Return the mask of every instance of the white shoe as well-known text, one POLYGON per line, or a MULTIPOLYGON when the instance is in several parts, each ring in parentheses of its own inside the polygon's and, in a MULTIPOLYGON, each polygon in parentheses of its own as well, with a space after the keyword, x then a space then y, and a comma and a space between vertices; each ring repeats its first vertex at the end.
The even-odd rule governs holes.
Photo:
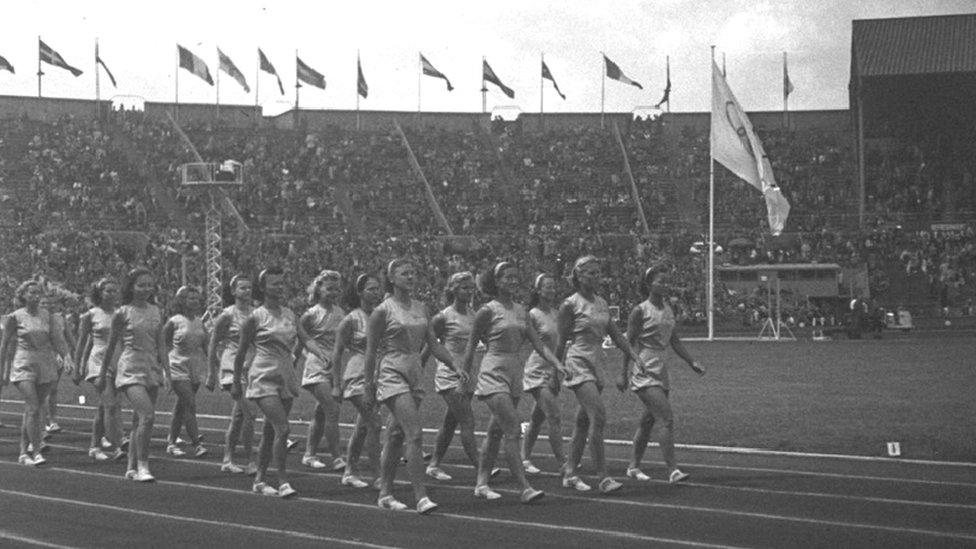
POLYGON ((474 492, 475 497, 476 497, 488 500, 495 500, 501 498, 501 494, 490 489, 489 485, 479 485, 475 487, 474 492))
POLYGON ((311 455, 312 456, 307 455, 302 457, 301 463, 307 467, 313 469, 323 469, 327 467, 317 456, 311 455))
POLYGON ((336 457, 332 463, 332 471, 337 472, 344 471, 347 465, 346 460, 342 457, 336 457))
POLYGON ((255 476, 258 471, 258 465, 254 462, 249 462, 247 466, 244 469, 244 473, 248 476, 255 476))
POLYGON ((130 469, 125 472, 124 477, 127 480, 134 480, 138 472, 134 469, 130 469))
POLYGON ((365 488, 369 486, 369 484, 358 477, 354 475, 350 474, 344 474, 341 479, 341 485, 348 486, 356 488, 365 488))
POLYGON ((107 461, 112 458, 99 448, 94 447, 89 449, 88 455, 95 461, 107 461))
POLYGON ((167 445, 166 449, 166 453, 175 457, 182 457, 186 455, 186 452, 180 448, 176 444, 172 444, 172 443, 167 445))
POLYGON ((452 480, 452 476, 443 471, 440 467, 436 466, 428 466, 426 469, 426 475, 439 481, 447 481, 452 480))
POLYGON ((202 445, 197 445, 195 448, 194 452, 194 456, 195 458, 199 458, 205 456, 208 452, 208 450, 202 445))
POLYGON ((416 509, 419 514, 423 515, 428 514, 436 510, 439 506, 428 497, 423 497, 417 504, 416 509))
POLYGON ((523 467, 526 474, 537 474, 542 471, 537 467, 529 460, 523 460, 523 467))
POLYGON ((690 474, 685 473, 678 469, 674 469, 669 476, 669 483, 673 484, 684 481, 690 478, 690 474))
POLYGON ((531 503, 540 499, 544 496, 544 492, 530 487, 522 491, 520 498, 521 503, 526 504, 531 503))
POLYGON ((626 473, 626 477, 640 481, 650 481, 651 477, 636 467, 628 467, 626 473))
POLYGON ((621 483, 610 477, 606 477, 600 481, 599 486, 599 491, 604 494, 610 493, 619 489, 623 486, 621 483))
POLYGON ((244 469, 237 465, 232 462, 224 462, 221 466, 221 471, 224 472, 234 474, 240 474, 244 473, 244 469))
POLYGON ((298 492, 288 483, 284 483, 279 486, 277 492, 277 496, 281 498, 287 498, 295 495, 298 492))
POLYGON ((103 450, 106 450, 112 448, 112 444, 107 438, 103 436, 100 441, 100 445, 103 450))
POLYGON ((126 456, 126 452, 120 448, 116 448, 112 453, 107 454, 111 460, 116 461, 121 459, 126 456))
POLYGON ((148 469, 138 469, 135 474, 133 480, 140 482, 151 482, 155 481, 155 477, 152 475, 148 469))
POLYGON ((62 429, 58 424, 57 422, 52 422, 45 427, 45 431, 52 434, 58 433, 62 431, 62 429))
POLYGON ((579 476, 575 476, 568 477, 564 477, 562 480, 562 484, 564 488, 572 488, 577 491, 584 492, 591 490, 591 486, 582 481, 579 476))
POLYGON ((392 495, 388 495, 378 499, 377 503, 380 508, 389 510, 398 511, 406 510, 408 507, 407 505, 395 499, 392 495))
POLYGON ((252 485, 252 492, 260 495, 267 496, 277 496, 279 491, 263 482, 257 482, 252 485))

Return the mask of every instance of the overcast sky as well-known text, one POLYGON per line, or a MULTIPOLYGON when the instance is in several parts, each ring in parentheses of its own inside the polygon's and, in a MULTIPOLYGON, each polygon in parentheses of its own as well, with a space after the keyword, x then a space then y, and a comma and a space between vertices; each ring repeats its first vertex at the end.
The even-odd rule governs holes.
MULTIPOLYGON (((479 3, 456 0, 351 0, 344 2, 268 0, 68 1, 25 1, 5 3, 0 52, 16 69, 16 75, 0 70, 0 95, 37 96, 37 35, 85 74, 75 78, 67 71, 44 65, 44 97, 95 98, 93 42, 99 38, 101 56, 118 80, 117 90, 102 75, 102 98, 130 94, 154 101, 173 101, 177 42, 204 58, 216 78, 216 46, 220 47, 243 72, 251 87, 250 95, 221 73, 220 104, 255 104, 256 48, 261 46, 283 78, 286 95, 281 97, 272 76, 260 73, 260 101, 271 114, 295 103, 295 53, 326 77, 328 89, 301 88, 302 108, 356 108, 356 53, 359 49, 370 94, 360 108, 382 110, 416 110, 418 106, 418 50, 453 81, 455 91, 447 92, 442 81, 425 76, 419 84, 424 111, 481 111, 481 56, 485 56, 501 80, 517 92, 513 101, 489 84, 488 108, 514 106, 535 113, 540 109, 540 56, 541 52, 567 99, 562 101, 547 83, 544 93, 545 112, 596 112, 600 107, 603 50, 628 76, 644 84, 644 90, 607 80, 606 111, 625 111, 658 102, 665 84, 665 58, 671 56, 672 111, 703 111, 709 106, 709 44, 717 45, 718 61, 725 52, 729 84, 747 110, 782 109, 782 55, 786 50, 795 91, 790 98, 790 109, 847 109, 852 19, 954 14, 976 11, 974 0, 823 0, 819 1, 667 0, 499 0, 479 3)), ((217 90, 183 70, 179 78, 180 102, 214 103, 217 90)))

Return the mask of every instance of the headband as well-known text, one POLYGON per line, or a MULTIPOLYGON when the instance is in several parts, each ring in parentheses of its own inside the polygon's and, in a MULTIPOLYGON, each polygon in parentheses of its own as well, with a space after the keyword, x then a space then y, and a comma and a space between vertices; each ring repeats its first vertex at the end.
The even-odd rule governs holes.
POLYGON ((355 285, 357 292, 362 292, 364 288, 366 283, 370 279, 370 275, 366 273, 363 273, 356 278, 355 285))
POLYGON ((573 271, 574 273, 580 269, 583 266, 589 263, 599 262, 598 258, 592 255, 586 255, 581 257, 576 260, 573 266, 573 271))
POLYGON ((338 271, 332 270, 327 269, 320 272, 317 278, 322 281, 327 280, 341 280, 341 275, 338 271))
POLYGON ((542 282, 544 279, 549 277, 549 275, 545 273, 540 273, 535 279, 533 285, 533 287, 537 290, 539 290, 542 282))
POLYGON ((467 271, 463 271, 452 274, 449 278, 447 285, 448 288, 453 288, 462 282, 472 280, 473 276, 471 272, 467 271))
POLYGON ((501 272, 505 269, 511 267, 515 265, 508 261, 501 261, 494 266, 493 273, 494 278, 498 278, 501 272))

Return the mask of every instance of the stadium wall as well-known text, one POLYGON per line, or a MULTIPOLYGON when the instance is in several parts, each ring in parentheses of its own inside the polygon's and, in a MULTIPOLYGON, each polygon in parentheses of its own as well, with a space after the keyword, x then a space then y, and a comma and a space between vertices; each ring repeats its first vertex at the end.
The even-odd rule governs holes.
MULTIPOLYGON (((249 127, 268 124, 281 129, 321 129, 335 127, 351 130, 356 129, 356 110, 301 110, 297 113, 293 110, 271 117, 263 117, 261 108, 251 105, 221 105, 219 110, 220 124, 232 127, 249 127)), ((392 128, 392 119, 396 117, 404 127, 433 127, 448 130, 469 130, 475 127, 489 129, 492 115, 481 113, 387 111, 360 111, 361 127, 365 130, 386 130, 392 128)), ((56 98, 42 98, 0 95, 0 119, 26 117, 36 120, 50 122, 66 115, 81 117, 95 116, 95 100, 56 98)), ((790 128, 800 131, 816 131, 850 132, 852 128, 850 110, 814 110, 789 112, 790 128)), ((581 127, 600 127, 600 113, 546 113, 542 120, 547 131, 581 127)), ((710 112, 666 113, 662 115, 665 124, 678 130, 689 127, 701 133, 709 129, 710 112)), ((216 104, 187 103, 179 105, 180 123, 204 123, 216 121, 218 114, 216 104)), ((758 111, 749 113, 751 121, 759 128, 777 128, 783 125, 783 111, 758 111)), ((165 113, 173 109, 176 104, 169 102, 147 102, 143 103, 146 115, 155 118, 165 118, 165 113)), ((540 113, 520 113, 517 122, 525 132, 534 132, 540 129, 540 113)), ((628 127, 633 118, 633 113, 618 113, 605 114, 607 126, 615 120, 623 129, 628 127)), ((111 101, 103 100, 103 108, 110 109, 111 101)))

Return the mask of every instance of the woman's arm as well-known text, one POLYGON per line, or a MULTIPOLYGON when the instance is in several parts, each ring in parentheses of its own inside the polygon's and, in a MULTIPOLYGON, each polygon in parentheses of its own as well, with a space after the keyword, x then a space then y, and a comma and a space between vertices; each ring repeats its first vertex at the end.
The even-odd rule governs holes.
POLYGON ((157 335, 159 354, 159 363, 163 366, 163 370, 167 385, 171 386, 172 382, 169 359, 169 352, 173 343, 173 337, 175 330, 175 326, 171 319, 166 321, 162 328, 157 335))
POLYGON ((242 326, 239 337, 238 351, 234 361, 234 371, 231 392, 233 398, 239 398, 242 394, 241 378, 246 360, 247 351, 253 343, 256 331, 257 323, 253 317, 248 317, 242 326))
POLYGON ((299 343, 312 354, 324 362, 328 362, 330 358, 327 352, 315 339, 310 336, 312 325, 312 319, 308 311, 302 315, 302 316, 296 327, 299 343))
POLYGON ((558 337, 555 354, 558 359, 564 361, 566 350, 566 343, 573 335, 574 313, 572 305, 565 300, 560 306, 557 317, 557 328, 558 337))
POLYGON ((209 344, 207 347, 207 360, 209 375, 206 383, 209 390, 213 390, 218 376, 219 365, 220 344, 227 335, 230 320, 230 316, 226 314, 221 314, 217 318, 214 324, 213 330, 209 338, 209 344))
MULTIPOLYGON (((442 341, 446 333, 446 319, 442 313, 437 313, 430 322, 430 326, 433 331, 434 335, 437 340, 442 341)), ((421 364, 425 366, 433 352, 430 346, 426 342, 421 352, 421 364)))
POLYGON ((90 337, 92 321, 90 312, 86 312, 81 317, 79 321, 79 331, 78 338, 74 352, 74 360, 77 367, 74 377, 74 381, 76 384, 87 375, 87 360, 90 349, 90 337))
POLYGON ((339 324, 336 331, 335 344, 332 355, 333 394, 337 396, 341 396, 342 391, 343 369, 342 356, 349 341, 353 333, 353 320, 347 316, 339 324))
POLYGON ((378 354, 378 347, 384 331, 386 323, 386 315, 384 309, 375 309, 370 316, 367 328, 367 346, 364 363, 364 379, 365 383, 364 402, 367 406, 371 406, 375 399, 376 395, 376 374, 378 354))
POLYGON ((568 377, 569 373, 565 368, 553 351, 546 346, 539 335, 530 317, 526 325, 525 335, 530 342, 536 352, 546 360, 565 376, 568 377))
POLYGON ((118 313, 113 315, 108 343, 96 387, 99 393, 103 391, 107 382, 114 384, 116 373, 114 369, 109 373, 111 362, 117 348, 120 343, 126 320, 123 315, 118 313))
POLYGON ((10 365, 14 348, 11 343, 16 336, 17 328, 17 323, 13 315, 9 315, 4 318, 3 338, 0 342, 0 386, 8 385, 10 376, 10 365))
POLYGON ((474 355, 476 351, 478 343, 487 333, 490 326, 492 313, 486 305, 480 309, 476 314, 472 325, 472 329, 466 347, 461 370, 465 373, 468 378, 470 377, 474 360, 474 355))
POLYGON ((673 330, 669 341, 676 354, 686 362, 690 367, 694 371, 700 375, 704 375, 705 371, 705 368, 695 361, 685 347, 679 337, 676 329, 673 330))
MULTIPOLYGON (((643 321, 643 316, 639 306, 635 306, 632 310, 628 318, 628 328, 626 336, 628 345, 632 348, 636 347, 641 328, 643 321)), ((624 353, 624 360, 622 372, 617 384, 618 389, 622 391, 627 387, 632 366, 632 360, 628 353, 624 353)))

